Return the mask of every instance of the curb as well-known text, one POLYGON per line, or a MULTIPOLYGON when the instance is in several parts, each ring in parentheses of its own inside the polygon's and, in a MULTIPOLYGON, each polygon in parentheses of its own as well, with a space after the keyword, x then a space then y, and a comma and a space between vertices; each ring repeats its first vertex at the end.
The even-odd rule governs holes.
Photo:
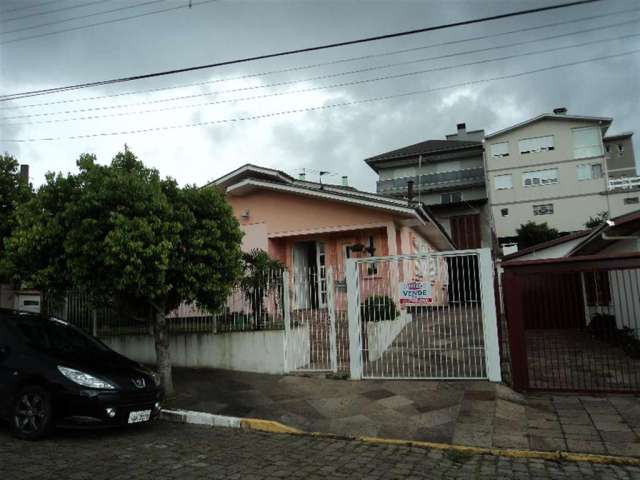
POLYGON ((161 414, 161 419, 172 422, 230 428, 238 428, 269 433, 311 436, 318 438, 346 439, 376 445, 400 446, 447 451, 453 451, 469 455, 476 454, 518 458, 539 459, 551 461, 560 461, 583 462, 598 464, 606 464, 640 466, 640 458, 610 455, 578 453, 559 451, 541 451, 478 447, 410 440, 391 439, 378 437, 362 436, 347 436, 318 432, 307 432, 288 426, 276 421, 262 419, 233 417, 193 411, 181 410, 163 410, 161 414))

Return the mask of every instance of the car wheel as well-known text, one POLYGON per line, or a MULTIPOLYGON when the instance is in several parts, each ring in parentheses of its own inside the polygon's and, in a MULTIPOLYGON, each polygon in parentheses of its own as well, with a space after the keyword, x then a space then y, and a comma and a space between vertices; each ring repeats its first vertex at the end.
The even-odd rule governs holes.
POLYGON ((11 417, 11 424, 12 430, 15 436, 21 439, 28 440, 37 440, 51 433, 53 426, 53 416, 51 396, 43 387, 31 386, 22 389, 16 396, 13 405, 11 417))

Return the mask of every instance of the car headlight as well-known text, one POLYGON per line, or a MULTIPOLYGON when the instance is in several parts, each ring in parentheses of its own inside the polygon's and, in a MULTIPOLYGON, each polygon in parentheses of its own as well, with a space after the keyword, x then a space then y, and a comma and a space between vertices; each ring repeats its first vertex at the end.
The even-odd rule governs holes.
POLYGON ((74 369, 62 366, 58 366, 58 370, 68 379, 82 386, 97 389, 115 389, 115 386, 107 381, 96 377, 87 373, 74 369))

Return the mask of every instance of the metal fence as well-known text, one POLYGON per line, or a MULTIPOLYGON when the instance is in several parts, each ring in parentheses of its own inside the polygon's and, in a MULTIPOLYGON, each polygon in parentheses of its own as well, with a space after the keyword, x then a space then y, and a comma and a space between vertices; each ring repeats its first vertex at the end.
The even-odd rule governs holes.
POLYGON ((573 258, 542 261, 505 263, 503 281, 514 386, 519 389, 544 390, 631 392, 640 391, 640 256, 620 257, 573 258))
POLYGON ((361 365, 351 367, 352 372, 361 368, 361 378, 384 379, 465 379, 484 378, 499 379, 499 360, 491 261, 487 251, 482 252, 483 266, 480 265, 480 249, 456 252, 436 252, 412 256, 384 257, 354 260, 350 277, 358 296, 350 304, 359 306, 355 316, 360 320, 356 323, 350 323, 350 338, 359 338, 358 345, 352 347, 351 354, 361 365))
MULTIPOLYGON (((194 304, 184 303, 165 317, 171 334, 239 332, 263 330, 280 330, 284 328, 284 312, 283 308, 284 296, 283 271, 275 270, 266 273, 260 280, 252 285, 238 285, 234 287, 221 308, 215 312, 210 312, 194 304)), ((88 297, 80 292, 69 292, 64 301, 57 304, 51 304, 49 310, 52 314, 69 322, 98 337, 152 334, 152 322, 143 316, 134 316, 128 312, 105 308, 95 309, 91 307, 88 297)))

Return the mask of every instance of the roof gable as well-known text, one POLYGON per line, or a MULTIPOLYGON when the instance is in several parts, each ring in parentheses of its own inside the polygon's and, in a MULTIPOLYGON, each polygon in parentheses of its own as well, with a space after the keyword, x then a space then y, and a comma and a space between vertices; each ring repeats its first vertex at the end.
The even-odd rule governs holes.
POLYGON ((613 120, 612 118, 606 117, 585 116, 561 114, 550 114, 546 113, 517 124, 515 124, 506 128, 486 135, 484 139, 490 139, 524 127, 542 120, 573 121, 578 121, 591 122, 601 124, 605 124, 605 130, 613 120))

